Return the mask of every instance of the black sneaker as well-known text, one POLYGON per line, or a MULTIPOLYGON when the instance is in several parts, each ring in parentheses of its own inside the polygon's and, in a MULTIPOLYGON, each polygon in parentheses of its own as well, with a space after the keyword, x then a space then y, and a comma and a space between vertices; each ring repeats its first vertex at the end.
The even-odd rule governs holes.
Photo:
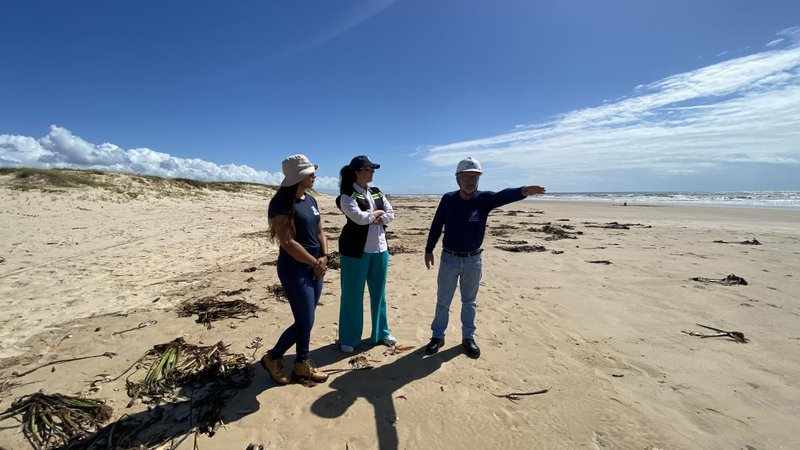
POLYGON ((471 358, 476 359, 480 357, 480 349, 473 339, 462 339, 462 346, 465 348, 467 356, 471 358))
POLYGON ((425 350, 425 355, 431 355, 437 353, 441 347, 443 347, 445 343, 445 338, 431 338, 430 342, 426 345, 425 350))

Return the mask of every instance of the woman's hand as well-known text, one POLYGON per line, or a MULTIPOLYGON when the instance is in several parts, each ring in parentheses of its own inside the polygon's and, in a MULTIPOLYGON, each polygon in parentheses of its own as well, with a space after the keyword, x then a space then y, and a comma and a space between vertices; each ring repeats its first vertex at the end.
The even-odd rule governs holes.
POLYGON ((323 278, 327 270, 328 258, 326 254, 320 257, 312 268, 313 270, 313 278, 318 279, 323 278))

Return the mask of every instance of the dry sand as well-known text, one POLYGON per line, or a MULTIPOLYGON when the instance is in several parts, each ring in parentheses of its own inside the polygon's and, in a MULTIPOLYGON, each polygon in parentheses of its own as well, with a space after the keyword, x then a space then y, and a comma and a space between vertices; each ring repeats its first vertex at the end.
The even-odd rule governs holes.
MULTIPOLYGON (((485 244, 484 275, 479 300, 477 341, 484 352, 479 360, 468 359, 461 351, 458 296, 454 301, 446 347, 436 356, 423 358, 421 348, 429 338, 436 291, 436 270, 425 270, 422 251, 436 198, 392 198, 397 215, 390 244, 413 251, 391 256, 388 287, 390 328, 401 344, 415 347, 393 356, 383 346, 359 348, 376 368, 335 374, 328 383, 311 388, 295 385, 277 387, 254 362, 254 380, 226 406, 226 425, 212 437, 198 436, 199 449, 243 449, 252 442, 270 448, 626 448, 790 449, 797 446, 800 417, 800 211, 522 201, 493 212, 485 244), (726 338, 698 338, 681 331, 708 332, 695 323, 743 332, 750 342, 742 344, 726 338), (545 240, 546 234, 528 230, 548 223, 573 226, 577 239, 545 240), (690 281, 692 277, 722 278, 731 273, 747 279, 748 286, 724 286, 690 281), (495 248, 506 240, 546 246, 545 252, 513 253, 495 248), (542 390, 549 392, 512 401, 493 395, 542 390), (639 224, 628 229, 591 228, 611 221, 639 224), (714 240, 737 242, 756 237, 763 245, 721 244, 714 240)), ((88 389, 97 374, 119 375, 152 346, 181 336, 191 343, 228 342, 232 351, 253 355, 247 345, 259 336, 269 347, 292 320, 289 307, 266 291, 278 281, 274 266, 261 264, 276 260, 277 247, 266 239, 267 189, 238 192, 146 192, 131 199, 124 189, 78 188, 52 192, 14 190, 9 175, 0 176, 0 378, 24 383, 0 394, 0 409, 6 409, 14 398, 34 391, 77 393, 108 400, 117 417, 147 414, 144 404, 128 408, 124 380, 102 385, 98 393, 88 389), (216 321, 210 330, 174 312, 181 301, 243 288, 251 289, 236 296, 265 308, 256 319, 216 321), (58 364, 16 379, 12 374, 50 361, 114 351, 119 356, 58 364), (155 325, 120 335, 112 334, 154 319, 155 325)), ((312 337, 312 357, 322 369, 346 368, 348 357, 336 350, 339 286, 338 271, 329 270, 312 337)), ((333 251, 344 216, 334 208, 332 197, 320 195, 319 200, 333 251)), ((14 427, 0 430, 0 448, 29 448, 14 427)), ((165 404, 164 432, 179 439, 190 426, 171 417, 165 404)), ((177 448, 192 449, 193 437, 177 448)))

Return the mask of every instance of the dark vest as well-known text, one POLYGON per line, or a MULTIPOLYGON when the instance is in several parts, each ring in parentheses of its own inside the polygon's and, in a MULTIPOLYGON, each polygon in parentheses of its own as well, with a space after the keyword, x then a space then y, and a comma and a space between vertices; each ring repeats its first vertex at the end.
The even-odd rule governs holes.
MULTIPOLYGON (((369 228, 369 225, 361 225, 357 224, 345 216, 347 221, 342 230, 339 240, 339 254, 356 258, 362 258, 369 228)), ((370 187, 369 191, 375 203, 377 209, 384 210, 383 193, 376 187, 370 187)), ((363 211, 369 211, 370 207, 366 196, 357 192, 353 192, 350 196, 354 199, 359 207, 363 211)), ((340 195, 336 199, 336 206, 341 209, 340 195)))

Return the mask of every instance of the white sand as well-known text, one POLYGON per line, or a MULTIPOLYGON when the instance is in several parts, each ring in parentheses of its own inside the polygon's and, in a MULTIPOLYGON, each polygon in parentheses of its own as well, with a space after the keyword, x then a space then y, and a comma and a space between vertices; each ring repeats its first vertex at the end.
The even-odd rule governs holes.
MULTIPOLYGON (((360 348, 376 368, 333 375, 328 383, 312 388, 274 385, 256 363, 254 382, 228 405, 227 424, 213 437, 199 436, 199 449, 245 448, 251 442, 269 448, 726 448, 795 448, 800 410, 800 282, 800 211, 666 206, 657 207, 523 201, 493 212, 485 244, 484 275, 479 301, 477 340, 484 354, 474 361, 461 352, 458 295, 454 301, 446 346, 437 356, 423 358, 419 349, 428 341, 435 300, 437 271, 424 268, 422 249, 437 200, 397 198, 392 200, 398 217, 390 228, 397 236, 389 242, 418 252, 391 256, 388 287, 390 327, 401 344, 416 348, 393 356, 383 346, 360 348), (545 223, 567 224, 584 233, 576 239, 545 241, 545 234, 527 230, 545 223), (725 338, 700 339, 680 331, 708 332, 694 323, 743 332, 751 341, 744 345, 725 338), (511 253, 494 248, 504 240, 523 240, 548 247, 545 253, 511 253), (749 286, 708 285, 688 280, 693 277, 724 278, 729 272, 747 279, 749 286), (586 227, 586 222, 638 223, 647 226, 620 230, 586 227), (517 403, 492 395, 544 389, 546 394, 522 397, 517 403), (718 244, 714 240, 741 241, 755 237, 764 245, 718 244), (500 226, 514 226, 505 237, 491 235, 500 226), (589 260, 609 260, 610 265, 592 264, 589 260)), ((0 409, 6 409, 14 398, 39 390, 67 393, 86 392, 96 373, 119 374, 151 347, 182 335, 190 343, 226 341, 234 351, 252 355, 245 346, 258 336, 269 347, 292 320, 288 305, 271 298, 266 288, 278 282, 274 267, 261 263, 275 260, 278 249, 265 238, 267 198, 263 194, 214 192, 198 196, 130 199, 97 189, 81 189, 60 193, 10 190, 7 176, 0 180, 0 293, 0 377, 28 383, 3 394, 0 409), (238 296, 265 308, 258 319, 220 321, 211 330, 173 313, 180 301, 240 288, 251 289, 238 296), (120 356, 60 364, 17 379, 9 375, 53 360, 108 352, 120 356), (121 335, 111 334, 154 319, 158 324, 121 335)), ((336 350, 339 285, 337 270, 329 273, 312 338, 312 356, 322 369, 347 368, 347 357, 336 350)), ((142 404, 128 409, 123 379, 88 395, 109 400, 116 418, 146 410, 142 404)), ((326 227, 342 227, 344 219, 328 196, 319 196, 326 227)), ((28 448, 14 428, 0 430, 0 447, 28 448)), ((191 437, 178 448, 192 448, 191 437)))

